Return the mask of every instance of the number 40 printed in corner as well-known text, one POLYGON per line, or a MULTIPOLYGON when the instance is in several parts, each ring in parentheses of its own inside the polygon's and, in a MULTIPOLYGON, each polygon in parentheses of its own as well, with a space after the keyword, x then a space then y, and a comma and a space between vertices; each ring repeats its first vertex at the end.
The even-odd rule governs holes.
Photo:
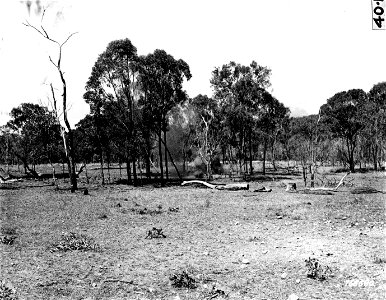
POLYGON ((373 21, 372 24, 372 29, 375 30, 385 30, 386 28, 385 16, 386 14, 386 0, 372 0, 372 17, 373 21))

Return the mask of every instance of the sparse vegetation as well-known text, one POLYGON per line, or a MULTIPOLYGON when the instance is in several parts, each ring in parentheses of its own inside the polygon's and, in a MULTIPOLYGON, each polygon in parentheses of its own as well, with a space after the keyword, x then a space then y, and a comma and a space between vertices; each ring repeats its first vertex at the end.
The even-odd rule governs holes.
POLYGON ((0 283, 0 299, 3 300, 17 300, 18 298, 16 292, 16 290, 4 281, 2 280, 0 283))
POLYGON ((172 274, 169 278, 170 281, 172 286, 178 288, 182 288, 193 289, 197 288, 197 282, 195 278, 185 270, 182 270, 184 271, 178 273, 172 274))
POLYGON ((2 244, 11 245, 13 244, 17 237, 18 236, 16 227, 1 227, 1 230, 0 241, 2 244))
POLYGON ((166 238, 166 235, 164 235, 163 230, 164 229, 160 228, 153 227, 152 229, 148 231, 146 238, 146 239, 161 238, 166 238))
POLYGON ((82 251, 98 251, 99 247, 92 238, 85 235, 72 232, 66 232, 61 235, 60 240, 56 242, 49 246, 49 252, 64 252, 77 250, 82 251))
POLYGON ((307 277, 318 280, 323 281, 329 278, 332 274, 332 272, 329 266, 324 266, 320 263, 318 259, 314 258, 309 258, 304 262, 306 262, 307 272, 307 277))
POLYGON ((374 255, 373 260, 375 264, 385 264, 386 262, 386 257, 383 256, 382 258, 382 256, 374 255))
MULTIPOLYGON (((315 290, 342 299, 367 299, 371 292, 381 296, 381 290, 373 290, 383 283, 379 274, 385 265, 381 242, 385 209, 382 195, 378 193, 366 195, 352 195, 347 188, 331 196, 286 193, 280 183, 250 181, 251 190, 271 184, 272 193, 257 194, 248 191, 230 192, 191 187, 170 187, 156 190, 151 186, 135 189, 122 185, 105 188, 91 183, 92 197, 87 197, 82 194, 84 175, 79 178, 80 189, 79 193, 71 194, 68 188, 55 193, 52 187, 37 181, 15 183, 19 188, 1 199, 2 233, 18 234, 15 246, 0 244, 2 263, 2 278, 17 287, 17 294, 20 299, 64 298, 137 299, 168 299, 177 293, 181 299, 246 299, 250 298, 287 299, 290 292, 296 293, 300 299, 314 298, 315 290), (372 278, 373 286, 355 289, 345 284, 352 276, 372 278), (102 244, 97 248, 104 251, 94 251, 95 240, 102 244), (82 244, 81 234, 90 239, 82 244), (360 200, 357 206, 352 204, 356 197, 360 200), (207 200, 210 204, 208 209, 202 208, 207 200), (148 211, 162 211, 152 215, 148 211), (39 266, 39 272, 30 272, 39 266), (245 198, 246 193, 255 196, 245 198), (29 183, 33 188, 24 188, 29 183), (377 254, 369 258, 368 253, 377 254), (307 257, 309 269, 304 261, 307 257), (330 270, 337 274, 333 278, 330 270), (114 207, 118 202, 122 206, 114 207), (183 266, 192 266, 188 270, 183 266), (63 238, 61 232, 67 233, 63 238)), ((356 185, 374 182, 374 187, 381 189, 384 182, 370 173, 352 175, 356 185)), ((232 181, 226 178, 218 182, 227 184, 232 181)), ((58 179, 59 186, 65 186, 62 179, 58 179)), ((98 172, 89 167, 88 173, 98 172)))

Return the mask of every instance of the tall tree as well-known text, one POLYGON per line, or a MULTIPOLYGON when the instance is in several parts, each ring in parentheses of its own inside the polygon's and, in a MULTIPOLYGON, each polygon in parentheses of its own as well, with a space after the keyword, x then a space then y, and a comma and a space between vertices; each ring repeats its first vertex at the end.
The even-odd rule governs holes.
POLYGON ((321 110, 321 116, 322 120, 331 133, 343 139, 346 147, 346 151, 345 155, 351 171, 354 172, 355 166, 354 152, 356 148, 358 135, 364 127, 363 117, 362 114, 364 106, 368 98, 366 93, 360 89, 351 89, 353 90, 344 91, 336 94, 328 100, 326 104, 322 105, 321 110))
POLYGON ((369 92, 368 95, 368 100, 364 106, 362 115, 364 116, 365 130, 364 128, 363 134, 365 138, 366 143, 371 152, 373 163, 374 170, 377 170, 380 163, 378 158, 379 158, 382 149, 382 145, 384 145, 386 140, 386 82, 380 82, 382 83, 375 84, 369 92))
POLYGON ((162 50, 157 49, 151 54, 141 57, 138 64, 139 70, 139 80, 142 92, 141 103, 144 115, 148 116, 147 122, 150 124, 158 138, 158 152, 159 158, 161 187, 165 185, 163 164, 162 143, 164 146, 166 172, 167 174, 167 154, 168 154, 166 133, 168 126, 168 115, 172 108, 186 100, 187 96, 182 86, 184 79, 188 80, 192 77, 187 63, 181 59, 177 60, 174 57, 162 50))
POLYGON ((91 113, 97 116, 95 120, 101 119, 102 110, 109 109, 114 109, 114 112, 110 114, 111 122, 118 124, 122 132, 125 132, 125 147, 127 168, 128 182, 131 183, 131 165, 133 169, 134 185, 137 185, 136 160, 137 162, 138 149, 135 142, 138 134, 138 130, 135 119, 137 106, 136 101, 137 86, 136 82, 137 62, 137 49, 132 44, 129 39, 111 41, 104 52, 100 55, 94 65, 90 76, 86 86, 86 91, 84 98, 90 105, 91 113))
POLYGON ((218 102, 226 121, 228 129, 229 144, 237 148, 237 156, 240 169, 243 160, 245 160, 248 145, 250 164, 250 172, 252 172, 252 148, 253 138, 252 140, 253 131, 260 108, 259 103, 263 91, 271 85, 269 79, 271 72, 268 68, 258 65, 254 60, 249 66, 245 66, 232 62, 216 68, 212 73, 211 84, 214 91, 214 97, 218 102))
POLYGON ((14 151, 15 155, 22 161, 26 171, 30 172, 34 177, 38 177, 37 172, 29 166, 31 163, 35 164, 44 162, 48 162, 52 163, 58 160, 61 148, 59 147, 60 137, 60 126, 57 122, 53 113, 49 112, 47 108, 36 104, 28 103, 23 103, 19 106, 11 110, 11 120, 6 124, 10 129, 19 136, 14 151))
POLYGON ((263 139, 263 175, 266 171, 266 154, 269 146, 271 149, 271 157, 274 168, 276 168, 275 166, 274 157, 275 145, 277 141, 279 133, 283 130, 283 125, 289 117, 290 110, 287 108, 267 91, 263 91, 260 103, 260 113, 258 117, 257 126, 258 131, 262 133, 263 139))

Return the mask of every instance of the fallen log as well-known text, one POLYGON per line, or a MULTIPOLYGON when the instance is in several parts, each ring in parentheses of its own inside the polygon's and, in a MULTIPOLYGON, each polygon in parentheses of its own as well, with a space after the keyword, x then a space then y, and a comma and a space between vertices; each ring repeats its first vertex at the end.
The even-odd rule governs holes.
POLYGON ((382 193, 386 193, 384 192, 371 187, 364 186, 362 187, 357 187, 351 190, 350 193, 353 194, 365 194, 382 193))
POLYGON ((299 190, 298 193, 305 194, 322 195, 333 195, 332 191, 320 189, 305 189, 303 190, 299 190))
POLYGON ((268 189, 264 186, 265 187, 262 187, 253 191, 254 192, 271 192, 272 190, 273 189, 268 189))
POLYGON ((181 185, 184 186, 188 184, 201 184, 209 188, 219 190, 237 191, 240 190, 249 190, 249 184, 244 183, 234 184, 219 185, 207 183, 208 182, 197 180, 193 180, 189 181, 183 181, 181 185))

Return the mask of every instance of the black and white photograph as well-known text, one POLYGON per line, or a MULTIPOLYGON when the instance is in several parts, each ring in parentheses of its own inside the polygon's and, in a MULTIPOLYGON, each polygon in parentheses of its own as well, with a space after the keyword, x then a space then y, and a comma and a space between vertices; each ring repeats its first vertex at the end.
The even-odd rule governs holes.
POLYGON ((386 0, 334 0, 317 1, 295 0, 104 0, 0 0, 0 300, 298 300, 386 300, 386 0))

